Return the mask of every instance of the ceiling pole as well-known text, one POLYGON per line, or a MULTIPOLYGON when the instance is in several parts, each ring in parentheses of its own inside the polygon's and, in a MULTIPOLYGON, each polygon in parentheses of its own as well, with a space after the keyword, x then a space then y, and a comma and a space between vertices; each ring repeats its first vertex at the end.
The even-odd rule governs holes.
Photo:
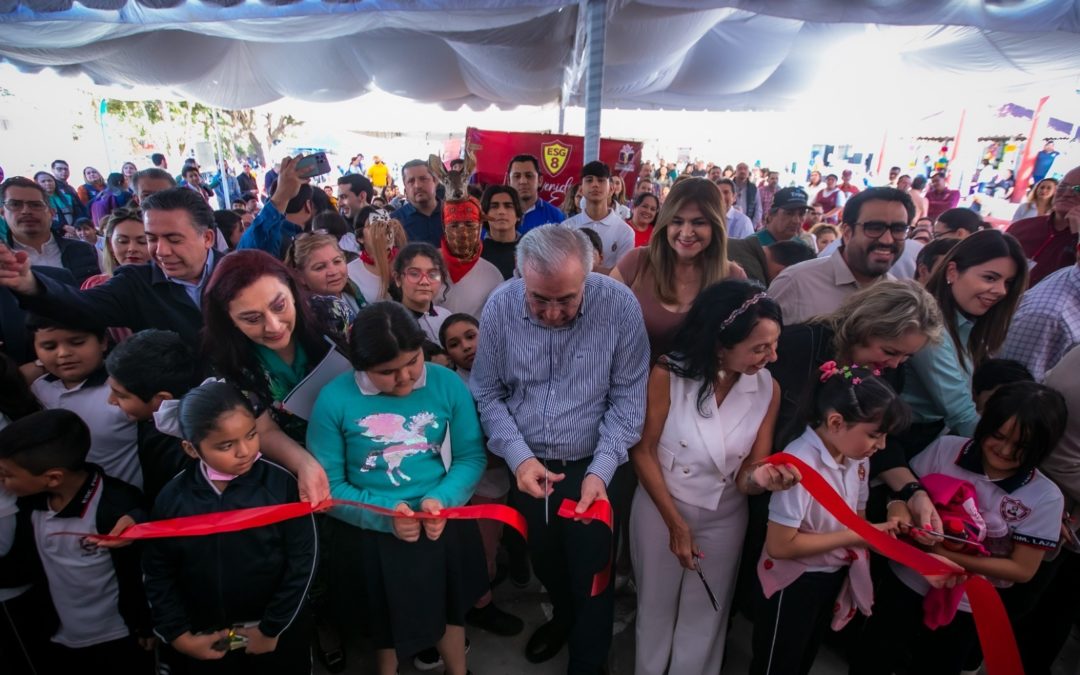
POLYGON ((604 57, 607 0, 587 0, 587 42, 585 144, 585 162, 599 159, 604 57))

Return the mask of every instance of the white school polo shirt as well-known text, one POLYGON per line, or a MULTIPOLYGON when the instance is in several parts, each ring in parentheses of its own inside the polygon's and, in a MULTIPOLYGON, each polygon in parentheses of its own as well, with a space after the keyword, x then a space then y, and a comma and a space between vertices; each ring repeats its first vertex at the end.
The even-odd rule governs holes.
POLYGON ((593 229, 599 236, 603 244, 603 267, 614 268, 622 256, 634 248, 635 235, 633 228, 614 211, 609 210, 608 214, 601 221, 593 221, 585 211, 563 221, 562 226, 578 229, 585 227, 593 229))
MULTIPOLYGON (((834 460, 821 439, 814 430, 808 427, 800 437, 785 447, 784 452, 800 459, 820 474, 840 495, 855 512, 864 509, 868 498, 869 461, 844 458, 843 464, 839 464, 834 460)), ((769 520, 781 525, 798 529, 806 533, 831 533, 847 529, 816 501, 802 485, 797 484, 788 490, 772 493, 769 508, 769 520)), ((806 572, 831 572, 839 570, 842 566, 808 566, 806 572)))
MULTIPOLYGON (((910 466, 917 476, 941 474, 965 480, 975 486, 978 508, 988 525, 1004 521, 1014 542, 1046 550, 1055 548, 1059 539, 1064 509, 1064 499, 1059 488, 1037 469, 994 482, 985 475, 981 450, 969 439, 957 436, 941 436, 911 461, 910 466)), ((931 586, 923 577, 909 568, 890 562, 894 573, 910 588, 924 596, 931 586)), ((971 612, 966 593, 960 602, 959 610, 971 612)), ((998 588, 1012 586, 1011 582, 989 579, 998 588)))
POLYGON ((31 515, 35 541, 47 579, 50 594, 60 619, 60 627, 51 640, 70 648, 77 649, 126 637, 130 633, 119 611, 119 585, 110 551, 84 541, 83 537, 55 534, 61 532, 97 532, 96 516, 103 488, 103 479, 95 472, 67 506, 60 513, 48 508, 35 510, 31 515))
MULTIPOLYGON (((480 257, 468 272, 456 282, 448 278, 444 280, 445 291, 441 306, 452 313, 465 313, 479 319, 483 308, 492 292, 506 281, 499 270, 492 262, 480 257)), ((438 344, 438 339, 433 340, 438 344)))
POLYGON ((137 424, 132 421, 117 407, 108 403, 109 391, 106 371, 102 368, 74 388, 68 390, 60 379, 50 375, 41 376, 31 386, 31 390, 44 407, 51 409, 65 409, 78 414, 89 427, 91 435, 91 448, 86 460, 102 467, 106 474, 142 489, 143 481, 137 450, 137 424))

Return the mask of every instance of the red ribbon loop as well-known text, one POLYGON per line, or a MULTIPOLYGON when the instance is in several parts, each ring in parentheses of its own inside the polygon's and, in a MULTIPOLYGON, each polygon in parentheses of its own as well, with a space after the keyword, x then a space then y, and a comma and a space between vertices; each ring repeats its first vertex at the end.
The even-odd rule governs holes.
MULTIPOLYGON (((801 485, 834 517, 842 524, 858 534, 881 554, 926 576, 947 576, 959 574, 954 568, 922 551, 879 530, 857 515, 821 475, 798 458, 784 453, 778 453, 765 460, 773 465, 788 464, 795 466, 802 475, 801 485)), ((1015 675, 1024 671, 1009 619, 996 589, 982 576, 970 576, 963 586, 968 596, 988 675, 1015 675)))

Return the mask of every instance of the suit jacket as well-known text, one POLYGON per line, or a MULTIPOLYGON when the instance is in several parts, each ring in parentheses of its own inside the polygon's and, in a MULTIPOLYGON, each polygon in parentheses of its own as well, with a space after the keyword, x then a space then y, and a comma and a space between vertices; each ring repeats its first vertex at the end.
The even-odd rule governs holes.
MULTIPOLYGON (((27 312, 20 305, 20 297, 5 288, 0 288, 0 332, 1 350, 19 364, 34 360, 35 356, 32 344, 27 335, 25 324, 27 312)), ((40 278, 49 278, 59 284, 76 288, 74 276, 67 269, 51 267, 34 267, 33 272, 40 278)))
MULTIPOLYGON (((100 273, 99 257, 95 247, 83 241, 62 237, 54 233, 53 236, 60 250, 62 266, 74 276, 76 282, 76 286, 80 286, 86 279, 100 273)), ((6 243, 9 247, 13 246, 13 238, 9 230, 6 243)))
MULTIPOLYGON (((52 317, 62 318, 88 325, 127 327, 135 331, 151 328, 175 331, 189 344, 196 345, 203 322, 201 311, 189 297, 185 288, 169 280, 154 262, 144 264, 120 266, 106 284, 83 291, 67 286, 41 274, 37 267, 33 270, 41 288, 35 296, 19 296, 19 303, 25 310, 52 317)), ((211 272, 223 254, 212 250, 211 272)))

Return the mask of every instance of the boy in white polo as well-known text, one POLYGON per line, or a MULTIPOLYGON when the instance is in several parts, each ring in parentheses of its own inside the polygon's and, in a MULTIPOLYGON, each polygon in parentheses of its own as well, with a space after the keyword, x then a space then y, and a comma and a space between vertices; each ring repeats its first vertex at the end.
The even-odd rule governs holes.
POLYGON ((635 233, 632 227, 611 208, 611 175, 608 166, 601 161, 593 161, 586 164, 581 171, 581 192, 586 202, 584 211, 564 221, 562 226, 576 228, 589 227, 598 234, 603 243, 604 268, 600 271, 607 274, 626 253, 634 248, 635 233))
POLYGON ((151 653, 143 649, 135 635, 149 636, 149 611, 142 589, 137 546, 109 549, 98 547, 90 538, 66 533, 102 534, 111 532, 122 516, 141 513, 142 494, 128 484, 105 475, 99 467, 86 462, 91 437, 87 425, 73 411, 44 410, 15 421, 0 431, 0 477, 5 489, 19 497, 20 513, 32 523, 33 537, 48 583, 49 593, 59 618, 59 627, 51 637, 52 647, 46 658, 49 667, 38 672, 61 673, 87 672, 150 673, 154 667, 151 653))

